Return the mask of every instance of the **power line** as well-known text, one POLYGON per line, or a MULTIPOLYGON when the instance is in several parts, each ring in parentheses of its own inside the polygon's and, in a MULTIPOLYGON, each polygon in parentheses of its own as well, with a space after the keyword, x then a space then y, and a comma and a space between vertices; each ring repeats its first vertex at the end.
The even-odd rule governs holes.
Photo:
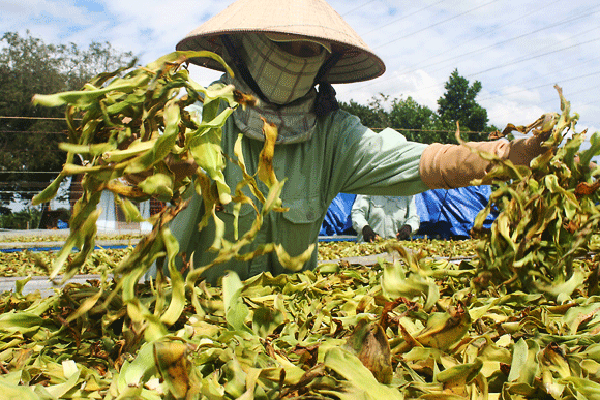
MULTIPOLYGON (((589 87, 583 90, 578 91, 569 93, 568 95, 571 96, 575 96, 581 93, 584 93, 589 91, 596 90, 600 88, 600 84, 595 86, 589 87)), ((600 105, 600 100, 596 100, 587 103, 579 104, 578 103, 578 107, 586 106, 591 104, 600 105)), ((551 98, 540 103, 538 104, 545 104, 559 101, 555 98, 551 98)), ((506 119, 507 114, 509 113, 505 113, 498 117, 498 119, 506 119)), ((573 104, 573 101, 570 101, 571 104, 573 104)))
POLYGON ((12 191, 0 191, 0 194, 36 194, 41 192, 39 191, 27 191, 19 190, 16 190, 12 191))
POLYGON ((0 130, 0 133, 32 133, 41 134, 39 133, 48 134, 65 134, 69 133, 65 130, 66 131, 34 131, 14 130, 0 130))
MULTIPOLYGON (((577 47, 581 45, 586 44, 593 42, 600 41, 600 37, 583 42, 580 42, 560 49, 547 52, 524 58, 518 59, 513 60, 505 64, 492 67, 488 68, 488 69, 466 75, 466 77, 472 77, 490 71, 508 66, 511 66, 523 62, 528 61, 567 50, 577 47)), ((442 86, 446 83, 439 83, 423 88, 418 89, 424 91, 442 86)), ((562 82, 570 81, 578 79, 592 75, 598 74, 600 71, 584 75, 579 77, 566 80, 562 80, 562 82)), ((551 84, 546 84, 544 85, 540 85, 539 87, 549 86, 551 84)), ((390 78, 389 80, 394 78, 390 78)))
MULTIPOLYGON (((507 24, 500 25, 492 29, 486 30, 482 34, 470 37, 468 40, 462 41, 455 47, 450 47, 445 51, 437 54, 433 57, 439 57, 443 55, 448 53, 455 52, 457 48, 462 47, 472 41, 482 37, 490 34, 500 29, 525 19, 531 18, 531 15, 540 11, 554 4, 563 1, 561 0, 556 0, 551 3, 544 4, 520 18, 510 20, 507 24)), ((439 63, 444 62, 470 54, 471 53, 466 53, 462 55, 426 65, 421 67, 422 68, 438 64, 439 63)), ((402 72, 411 72, 415 70, 416 66, 413 66, 412 69, 402 72)), ((497 45, 506 42, 513 39, 508 40, 499 42, 494 45, 497 45)), ((549 28, 555 25, 550 25, 546 27, 549 28)), ((416 64, 417 66, 421 66, 423 64, 416 64)))
MULTIPOLYGON (((58 149, 39 150, 19 149, 9 149, 6 151, 11 151, 9 152, 15 151, 29 153, 61 153, 65 154, 68 152, 58 149)), ((0 173, 2 173, 1 170, 0 173)))
MULTIPOLYGON (((427 129, 413 128, 391 127, 384 128, 368 128, 375 132, 380 131, 384 129, 392 129, 398 131, 404 131, 425 132, 437 132, 435 133, 444 132, 455 132, 457 128, 441 129, 427 129)), ((490 132, 478 131, 471 131, 461 130, 460 132, 461 134, 476 133, 483 134, 487 134, 490 132)))
MULTIPOLYGON (((581 67, 581 65, 590 63, 600 59, 600 56, 587 60, 581 64, 577 65, 569 65, 564 68, 557 70, 553 70, 551 73, 543 75, 536 75, 534 81, 540 80, 540 78, 544 78, 549 76, 558 74, 560 72, 577 67, 581 67)), ((479 99, 479 101, 486 100, 497 97, 502 96, 506 96, 521 92, 527 90, 531 90, 550 86, 546 83, 536 87, 525 88, 527 89, 513 91, 504 93, 501 95, 492 95, 482 99, 479 99)), ((526 84, 531 82, 533 80, 529 79, 518 83, 511 84, 514 86, 518 86, 526 84)), ((563 82, 575 80, 577 78, 573 78, 568 80, 560 80, 560 82, 563 82)))
MULTIPOLYGON (((598 106, 599 104, 600 106, 600 102, 599 100, 595 100, 587 103, 585 103, 580 106, 585 106, 593 104, 598 106)), ((598 87, 594 87, 594 89, 596 88, 598 87)))
POLYGON ((587 41, 574 44, 564 48, 559 49, 529 57, 523 58, 509 62, 509 63, 488 68, 488 69, 467 75, 468 76, 473 76, 477 75, 497 69, 523 62, 532 60, 541 57, 571 49, 581 45, 586 44, 600 40, 600 37, 593 39, 587 41))
POLYGON ((376 0, 370 0, 348 11, 343 14, 341 14, 342 17, 347 15, 371 3, 375 1, 376 0))
MULTIPOLYGON (((593 12, 573 18, 564 20, 538 29, 497 42, 488 46, 453 57, 437 62, 428 64, 420 68, 424 68, 431 67, 440 64, 459 59, 462 59, 466 56, 473 55, 488 50, 492 49, 515 40, 523 38, 546 30, 555 28, 558 26, 574 22, 578 20, 587 18, 591 15, 597 12, 593 12)), ((581 33, 560 41, 559 43, 580 35, 581 33)), ((403 71, 402 73, 409 73, 417 70, 414 68, 407 71, 403 71)), ((589 32, 599 28, 594 28, 594 29, 583 32, 583 34, 588 34, 589 32)), ((585 11, 587 12, 592 9, 598 7, 593 7, 585 11)), ((431 72, 435 72, 439 70, 429 71, 431 72)))
POLYGON ((4 171, 0 170, 0 175, 3 174, 55 174, 55 175, 60 173, 60 171, 52 172, 47 172, 49 171, 44 172, 24 171, 4 171))
POLYGON ((22 188, 36 189, 39 188, 45 188, 49 185, 45 182, 39 181, 14 181, 10 182, 0 182, 0 187, 13 186, 17 185, 22 188))
POLYGON ((444 2, 446 0, 441 0, 436 3, 420 8, 413 12, 398 19, 392 21, 386 24, 373 29, 365 33, 362 33, 362 35, 367 35, 373 32, 377 31, 386 27, 393 24, 397 24, 399 22, 412 16, 413 15, 444 2))
POLYGON ((14 116, 0 116, 0 119, 16 119, 35 120, 54 120, 65 121, 65 118, 51 117, 34 117, 14 116))
MULTIPOLYGON (((591 10, 599 6, 595 6, 585 10, 587 14, 564 20, 556 24, 552 24, 534 31, 505 40, 498 42, 484 48, 470 52, 438 62, 426 65, 426 67, 461 58, 467 55, 469 55, 494 48, 501 44, 502 44, 537 33, 540 31, 560 25, 573 22, 580 19, 586 18, 595 13, 588 13, 591 10)), ((567 50, 575 46, 592 42, 599 39, 595 39, 587 42, 582 42, 560 50, 556 50, 538 55, 535 57, 540 57, 544 55, 552 54, 556 52, 567 50)), ((561 43, 574 38, 583 34, 588 34, 592 31, 600 28, 600 27, 590 29, 571 36, 556 43, 561 43)), ((381 84, 392 80, 397 76, 394 76, 387 79, 382 79, 377 82, 363 85, 357 88, 353 90, 364 88, 374 84, 381 84)), ((512 65, 520 62, 529 60, 534 58, 529 58, 526 60, 522 59, 518 59, 508 64, 504 64, 503 66, 512 65)), ((467 76, 477 75, 478 74, 502 67, 502 66, 496 66, 487 70, 481 71, 467 76)), ((416 71, 416 69, 400 71, 399 74, 405 74, 416 71)), ((425 90, 441 86, 444 84, 436 84, 420 90, 425 90)), ((441 69, 439 69, 428 72, 435 72, 441 69)))
MULTIPOLYGON (((500 95, 486 97, 477 101, 482 101, 489 100, 494 98, 501 97, 532 90, 539 89, 545 87, 549 87, 548 83, 538 86, 525 88, 520 90, 504 93, 500 95)), ((560 80, 560 84, 580 79, 594 75, 600 74, 600 70, 590 73, 571 78, 570 79, 560 80)))
POLYGON ((478 6, 472 8, 468 10, 457 14, 449 18, 423 28, 400 37, 394 39, 384 43, 375 48, 376 49, 383 47, 395 42, 406 38, 421 32, 428 30, 432 28, 443 24, 447 22, 451 21, 471 12, 489 5, 500 0, 493 0, 478 6))

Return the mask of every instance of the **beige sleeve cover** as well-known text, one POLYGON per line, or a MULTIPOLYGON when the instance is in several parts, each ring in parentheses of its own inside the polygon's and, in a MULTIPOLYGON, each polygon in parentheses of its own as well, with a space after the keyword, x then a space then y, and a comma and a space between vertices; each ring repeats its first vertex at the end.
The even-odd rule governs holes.
MULTIPOLYGON (((436 143, 428 146, 424 151, 420 159, 419 170, 422 181, 431 189, 446 189, 470 186, 473 179, 482 179, 491 167, 491 163, 472 152, 463 145, 445 145, 436 143)), ((514 140, 510 142, 503 140, 488 142, 470 142, 466 144, 481 151, 495 154, 502 158, 507 159, 518 165, 528 165, 533 159, 548 149, 540 145, 547 140, 548 135, 538 135, 525 139, 514 140)))

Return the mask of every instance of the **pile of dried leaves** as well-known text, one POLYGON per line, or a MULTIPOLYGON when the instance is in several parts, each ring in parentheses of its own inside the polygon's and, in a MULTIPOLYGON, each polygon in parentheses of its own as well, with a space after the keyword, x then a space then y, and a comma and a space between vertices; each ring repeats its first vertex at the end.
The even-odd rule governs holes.
MULTIPOLYGON (((5 277, 47 276, 51 273, 49 268, 56 256, 56 251, 39 251, 26 249, 21 251, 5 252, 0 252, 0 276, 5 277)), ((111 272, 118 266, 120 262, 126 255, 132 251, 132 247, 120 249, 96 249, 88 256, 85 262, 80 268, 77 274, 88 274, 101 275, 107 270, 111 272)))
MULTIPOLYGON (((166 298, 177 296, 168 282, 135 285, 134 294, 148 314, 144 318, 118 297, 110 297, 110 283, 91 282, 87 285, 69 285, 58 295, 45 299, 35 295, 4 294, 1 299, 0 330, 0 386, 8 398, 41 399, 69 398, 136 399, 184 398, 189 399, 265 399, 288 398, 324 399, 389 398, 457 399, 596 398, 600 392, 600 298, 588 295, 593 286, 584 284, 558 301, 555 296, 517 292, 502 296, 492 289, 478 294, 472 280, 479 270, 465 261, 457 265, 442 259, 404 253, 405 263, 384 263, 375 267, 323 265, 314 271, 274 277, 265 274, 241 283, 235 274, 224 277, 222 287, 211 287, 201 283, 185 293, 186 307, 168 329, 158 319, 166 298), (107 303, 106 309, 86 308, 90 298, 107 303), (148 340, 147 330, 154 331, 153 338, 148 340)), ((578 272, 590 275, 587 262, 573 266, 578 272)))
MULTIPOLYGON (((476 249, 479 242, 476 240, 450 240, 426 239, 416 239, 402 242, 403 246, 409 249, 421 251, 428 255, 439 257, 458 258, 473 257, 476 253, 476 249)), ((320 243, 318 248, 319 256, 319 260, 334 260, 344 257, 367 256, 380 254, 387 251, 387 242, 358 242, 332 241, 320 243)))
MULTIPOLYGON (((30 275, 39 276, 49 275, 51 272, 49 268, 56 256, 56 251, 50 250, 34 251, 26 249, 20 251, 0 252, 0 276, 9 277, 22 277, 30 275)), ((420 250, 437 257, 448 257, 453 259, 472 258, 475 254, 478 240, 449 241, 439 240, 418 239, 402 242, 405 247, 412 249, 420 250)), ((345 257, 364 256, 380 254, 387 251, 385 245, 379 242, 371 243, 360 243, 349 241, 320 242, 318 249, 318 260, 333 260, 345 257)), ((97 248, 90 253, 85 262, 79 269, 78 274, 102 274, 105 269, 113 271, 126 256, 132 251, 133 247, 129 246, 124 248, 97 248)))
MULTIPOLYGON (((582 152, 575 162, 577 136, 557 151, 551 150, 535 161, 532 169, 517 167, 500 160, 487 179, 510 176, 508 183, 500 183, 492 198, 504 210, 476 254, 471 246, 465 259, 456 250, 435 242, 426 249, 407 250, 397 241, 379 242, 375 248, 398 252, 398 260, 372 266, 324 264, 314 271, 278 276, 263 274, 242 282, 234 273, 224 277, 219 287, 207 286, 199 277, 207 265, 193 270, 184 278, 174 266, 179 247, 167 224, 185 205, 184 193, 190 186, 204 197, 207 218, 214 218, 221 230, 215 208, 228 202, 253 204, 256 212, 256 224, 235 243, 214 242, 219 261, 238 256, 239 249, 253 239, 266 212, 281 212, 279 196, 283 183, 276 180, 270 163, 276 133, 265 123, 266 140, 257 177, 269 187, 269 193, 260 193, 254 176, 247 175, 240 151, 234 162, 245 174, 233 193, 221 178, 226 158, 220 151, 220 127, 233 110, 247 100, 228 86, 203 88, 189 81, 181 64, 196 53, 175 53, 117 79, 115 73, 100 76, 82 91, 37 99, 46 104, 68 103, 69 143, 62 146, 70 153, 59 180, 35 200, 42 202, 53 196, 60 180, 69 174, 84 173, 84 194, 70 219, 71 234, 54 261, 51 277, 66 267, 66 277, 77 272, 93 252, 99 191, 113 190, 130 219, 142 218, 127 197, 157 196, 170 204, 152 220, 154 228, 116 267, 104 269, 102 279, 83 285, 69 284, 54 297, 22 296, 20 281, 16 294, 6 293, 0 298, 0 388, 6 398, 41 399, 83 398, 102 399, 412 399, 575 399, 600 398, 600 328, 597 259, 583 256, 596 228, 597 215, 594 178, 588 162, 600 146, 594 135, 591 153, 582 152), (171 278, 158 274, 155 280, 139 282, 153 261, 165 257, 171 278), (194 177, 177 175, 171 166, 192 159, 200 166, 194 177), (185 109, 199 100, 205 101, 201 121, 185 109), (126 186, 121 177, 144 174, 136 186, 126 186), (83 166, 72 163, 76 153, 83 157, 83 166), (249 186, 253 199, 240 190, 249 186)), ((575 125, 563 98, 563 113, 532 127, 553 132, 549 147, 562 142, 564 130, 575 125)), ((290 259, 280 247, 268 244, 256 252, 275 251, 293 268, 300 266, 303 259, 290 259)), ((326 259, 350 255, 339 251, 326 259)))

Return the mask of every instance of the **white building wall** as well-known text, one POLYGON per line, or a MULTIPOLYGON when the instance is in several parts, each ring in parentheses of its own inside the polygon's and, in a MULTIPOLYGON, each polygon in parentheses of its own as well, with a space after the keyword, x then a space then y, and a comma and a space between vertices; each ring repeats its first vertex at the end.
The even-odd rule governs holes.
MULTIPOLYGON (((98 207, 101 208, 101 213, 96 223, 97 228, 99 232, 114 233, 122 232, 125 233, 149 233, 152 229, 152 225, 146 221, 131 223, 119 222, 116 210, 115 198, 113 193, 107 190, 102 192, 98 207)), ((139 204, 140 213, 144 219, 148 219, 150 216, 150 200, 139 204)))

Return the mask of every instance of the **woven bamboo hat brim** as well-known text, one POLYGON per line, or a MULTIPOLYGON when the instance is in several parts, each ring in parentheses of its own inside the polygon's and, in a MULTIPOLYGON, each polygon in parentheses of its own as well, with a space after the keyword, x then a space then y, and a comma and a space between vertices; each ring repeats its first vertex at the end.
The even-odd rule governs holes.
MULTIPOLYGON (((266 32, 289 35, 293 37, 330 41, 335 52, 342 52, 342 57, 328 73, 324 80, 330 83, 343 83, 358 82, 373 79, 384 73, 385 66, 382 60, 372 52, 358 35, 341 17, 336 11, 323 0, 238 0, 190 33, 176 45, 177 50, 207 50, 221 55, 227 60, 220 36, 251 32, 266 32)), ((195 64, 222 71, 223 67, 212 59, 199 58, 191 60, 195 64)))

